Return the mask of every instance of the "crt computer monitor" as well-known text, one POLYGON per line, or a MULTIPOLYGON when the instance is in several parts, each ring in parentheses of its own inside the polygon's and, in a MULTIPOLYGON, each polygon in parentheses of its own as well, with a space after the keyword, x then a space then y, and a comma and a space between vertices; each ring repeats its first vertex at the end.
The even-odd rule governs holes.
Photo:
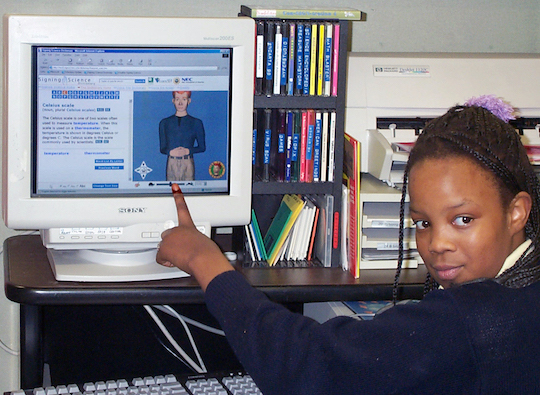
POLYGON ((176 224, 176 212, 169 185, 177 180, 185 195, 193 220, 201 231, 209 235, 211 227, 249 224, 251 205, 251 174, 254 44, 254 21, 247 18, 188 18, 7 15, 4 22, 3 170, 2 199, 4 221, 10 229, 39 229, 57 280, 86 281, 123 281, 171 278, 186 275, 177 269, 166 268, 155 263, 155 249, 162 231, 176 224), (171 155, 182 169, 188 161, 194 163, 193 178, 166 171, 171 155), (174 91, 189 99, 187 111, 192 120, 175 116, 174 91), (177 144, 190 151, 175 150, 177 144))

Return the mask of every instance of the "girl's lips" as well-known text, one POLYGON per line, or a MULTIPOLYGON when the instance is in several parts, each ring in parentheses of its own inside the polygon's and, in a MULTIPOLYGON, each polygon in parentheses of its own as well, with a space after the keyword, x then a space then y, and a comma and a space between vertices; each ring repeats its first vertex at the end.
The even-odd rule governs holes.
POLYGON ((440 280, 448 281, 452 281, 456 279, 459 273, 462 268, 462 266, 453 266, 451 267, 444 267, 434 268, 435 271, 440 280))

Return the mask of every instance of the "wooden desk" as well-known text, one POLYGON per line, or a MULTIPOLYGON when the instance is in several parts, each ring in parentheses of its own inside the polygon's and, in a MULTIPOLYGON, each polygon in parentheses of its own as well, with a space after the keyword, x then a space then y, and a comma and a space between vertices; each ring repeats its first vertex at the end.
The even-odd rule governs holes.
MULTIPOLYGON (((8 299, 21 304, 21 383, 25 389, 41 385, 43 362, 43 348, 41 336, 42 324, 42 306, 67 305, 132 305, 155 304, 204 304, 204 294, 193 279, 189 277, 171 280, 124 283, 97 283, 59 282, 54 279, 40 236, 17 236, 7 239, 4 244, 5 292, 8 299)), ((252 285, 266 293, 272 300, 287 304, 339 300, 387 300, 392 298, 392 286, 394 279, 394 270, 375 270, 363 271, 360 278, 356 279, 340 268, 238 268, 252 285)), ((421 298, 426 273, 422 265, 422 268, 402 270, 400 298, 421 298)))

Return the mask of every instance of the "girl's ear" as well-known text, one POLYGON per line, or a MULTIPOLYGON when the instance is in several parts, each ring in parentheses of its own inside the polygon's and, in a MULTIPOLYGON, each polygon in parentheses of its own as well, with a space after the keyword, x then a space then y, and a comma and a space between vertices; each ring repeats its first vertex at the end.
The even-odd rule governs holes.
POLYGON ((516 234, 520 232, 524 229, 528 219, 531 209, 532 205, 532 201, 531 197, 527 192, 521 191, 514 197, 510 204, 508 213, 509 217, 509 226, 513 234, 516 234))

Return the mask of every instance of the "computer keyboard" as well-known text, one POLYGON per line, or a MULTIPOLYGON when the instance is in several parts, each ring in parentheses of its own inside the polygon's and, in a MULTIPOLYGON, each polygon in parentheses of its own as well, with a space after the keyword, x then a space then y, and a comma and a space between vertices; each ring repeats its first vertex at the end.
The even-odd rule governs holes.
POLYGON ((73 384, 60 385, 42 388, 36 388, 28 390, 21 390, 6 392, 5 395, 232 395, 253 395, 262 394, 249 375, 241 372, 222 374, 204 374, 193 376, 182 376, 178 378, 174 375, 141 377, 130 380, 123 379, 93 382, 85 383, 81 385, 73 384))

